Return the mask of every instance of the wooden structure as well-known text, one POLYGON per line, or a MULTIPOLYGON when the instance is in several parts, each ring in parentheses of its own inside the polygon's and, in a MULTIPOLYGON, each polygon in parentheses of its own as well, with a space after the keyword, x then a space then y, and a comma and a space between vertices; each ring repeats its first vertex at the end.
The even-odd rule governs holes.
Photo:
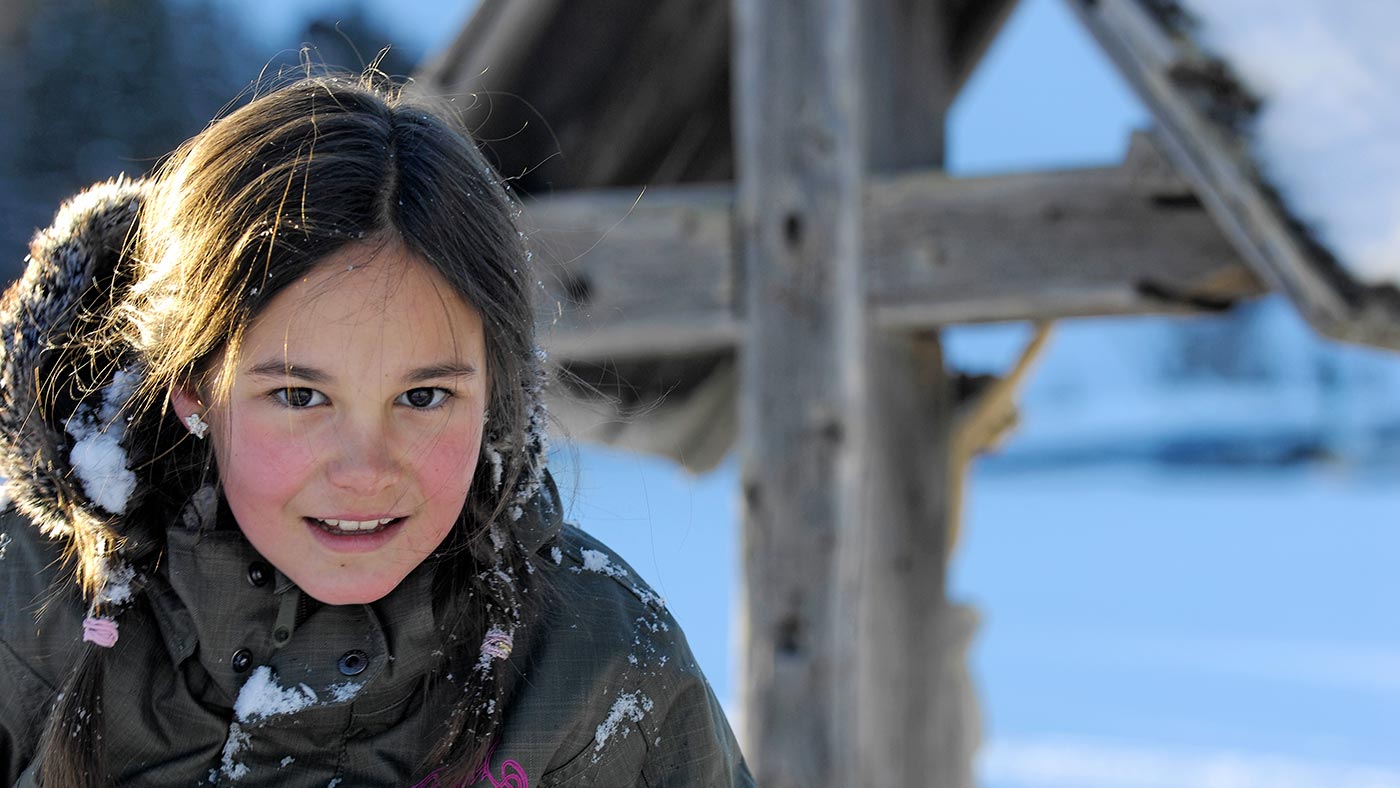
MULTIPOLYGON (((1119 167, 960 180, 943 174, 943 117, 1014 4, 1011 0, 666 0, 484 0, 462 35, 418 75, 423 91, 459 96, 489 154, 522 196, 553 309, 545 335, 552 356, 585 397, 602 395, 603 416, 563 405, 575 434, 665 453, 695 469, 712 466, 742 432, 747 631, 744 702, 747 756, 763 786, 970 786, 979 725, 965 662, 976 616, 946 598, 944 572, 964 469, 971 454, 1011 420, 1006 383, 961 378, 942 363, 938 329, 951 323, 1217 309, 1265 290, 1265 281, 1295 294, 1288 266, 1311 271, 1306 254, 1280 261, 1268 240, 1254 244, 1256 223, 1199 158, 1218 145, 1154 103, 1175 125, 1163 136, 1138 136, 1119 167)), ((1131 74, 1139 43, 1122 26, 1136 24, 1172 42, 1157 1, 1068 0, 1131 74)), ((1150 67, 1142 66, 1135 84, 1176 97, 1150 67)), ((1306 312, 1351 327, 1354 313, 1325 306, 1306 312)))

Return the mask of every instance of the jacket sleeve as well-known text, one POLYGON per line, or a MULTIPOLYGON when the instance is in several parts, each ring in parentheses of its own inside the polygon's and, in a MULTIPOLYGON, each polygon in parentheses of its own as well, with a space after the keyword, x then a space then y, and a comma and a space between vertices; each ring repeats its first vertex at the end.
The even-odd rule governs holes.
POLYGON ((33 760, 50 706, 71 657, 74 638, 70 633, 81 631, 65 599, 54 595, 53 581, 62 556, 56 545, 36 533, 25 517, 11 511, 0 513, 0 786, 12 786, 33 760))
POLYGON ((557 602, 552 619, 532 648, 537 661, 531 663, 533 714, 520 713, 521 726, 536 736, 550 728, 566 732, 551 738, 552 760, 538 784, 560 788, 595 786, 650 788, 750 788, 755 784, 723 711, 694 656, 679 625, 663 602, 620 557, 586 534, 566 528, 564 561, 550 578, 557 602))
POLYGON ((0 693, 0 785, 13 786, 32 759, 44 724, 44 700, 52 695, 52 690, 18 657, 7 643, 0 641, 0 678, 4 682, 0 693))
POLYGON ((693 786, 709 788, 753 788, 754 782, 723 711, 707 682, 696 674, 681 689, 650 735, 639 785, 649 788, 679 788, 693 786))

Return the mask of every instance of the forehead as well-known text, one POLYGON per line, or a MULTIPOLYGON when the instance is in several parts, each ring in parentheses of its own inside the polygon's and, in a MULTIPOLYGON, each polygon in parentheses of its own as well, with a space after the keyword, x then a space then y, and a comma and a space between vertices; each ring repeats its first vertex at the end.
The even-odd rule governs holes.
MULTIPOLYGON (((362 356, 377 348, 383 362, 401 360, 408 364, 430 356, 435 360, 464 359, 481 353, 483 328, 480 316, 435 269, 400 245, 357 244, 342 249, 322 260, 304 277, 283 289, 271 300, 250 325, 243 344, 245 359, 277 353, 293 360, 302 353, 323 356, 362 356)), ((317 358, 317 364, 326 364, 327 358, 317 358)))

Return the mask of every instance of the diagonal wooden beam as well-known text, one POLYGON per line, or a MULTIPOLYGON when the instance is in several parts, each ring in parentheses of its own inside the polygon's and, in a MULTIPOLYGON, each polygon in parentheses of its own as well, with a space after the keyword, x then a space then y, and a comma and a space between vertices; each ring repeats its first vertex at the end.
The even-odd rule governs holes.
MULTIPOLYGON (((880 178, 866 190, 863 250, 867 291, 880 327, 913 332, 956 323, 1201 311, 1264 291, 1207 213, 1146 137, 1138 136, 1121 167, 956 180, 934 170, 880 178)), ((555 357, 578 359, 638 358, 736 347, 743 330, 739 307, 742 284, 735 258, 732 190, 722 185, 645 191, 578 192, 530 202, 524 215, 540 259, 548 313, 544 335, 555 357)))
POLYGON ((1387 295, 1359 286, 1341 269, 1330 253, 1311 240, 1291 217, 1281 200, 1269 189, 1246 148, 1247 140, 1231 126, 1233 120, 1247 116, 1253 102, 1221 67, 1180 34, 1166 28, 1162 15, 1142 0, 1067 0, 1070 6, 1155 115, 1165 153, 1195 189, 1224 232, 1259 276, 1287 295, 1317 330, 1334 338, 1400 349, 1400 311, 1393 292, 1387 295))
POLYGON ((533 45, 567 0, 481 0, 467 24, 448 46, 425 61, 416 71, 414 78, 419 88, 434 94, 468 92, 478 89, 479 77, 488 71, 499 72, 507 81, 527 62, 533 45))

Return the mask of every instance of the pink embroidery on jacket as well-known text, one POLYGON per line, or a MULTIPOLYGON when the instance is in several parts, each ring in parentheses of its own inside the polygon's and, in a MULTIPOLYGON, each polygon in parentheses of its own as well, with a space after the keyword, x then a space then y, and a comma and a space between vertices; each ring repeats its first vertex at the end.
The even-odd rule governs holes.
MULTIPOLYGON (((529 788, 528 778, 522 766, 515 759, 507 759, 501 763, 499 779, 490 769, 490 763, 496 747, 494 743, 487 753, 481 765, 469 782, 453 787, 461 788, 484 781, 489 781, 491 788, 529 788)), ((447 788, 439 782, 438 776, 440 769, 431 773, 412 788, 447 788)))
POLYGON ((478 782, 483 779, 489 780, 492 788, 529 788, 529 782, 524 770, 518 762, 512 759, 508 759, 502 762, 500 780, 489 771, 489 762, 483 765, 476 778, 478 782))

